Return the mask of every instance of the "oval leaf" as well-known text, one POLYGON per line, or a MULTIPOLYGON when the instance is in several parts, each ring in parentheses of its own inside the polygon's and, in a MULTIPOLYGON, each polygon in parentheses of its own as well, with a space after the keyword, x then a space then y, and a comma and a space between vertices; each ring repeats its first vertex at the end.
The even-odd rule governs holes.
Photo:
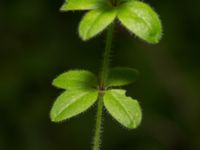
POLYGON ((65 2, 60 9, 61 11, 65 11, 78 10, 86 10, 95 9, 101 6, 98 5, 102 4, 100 2, 100 0, 66 0, 65 2))
POLYGON ((64 73, 60 75, 53 81, 53 85, 59 88, 61 88, 69 90, 73 90, 86 89, 90 89, 96 87, 98 83, 97 84, 97 80, 94 74, 88 71, 80 70, 72 70, 74 71, 69 71, 64 73))
POLYGON ((93 105, 96 100, 97 100, 98 92, 93 90, 94 91, 67 91, 60 95, 55 102, 52 108, 50 113, 50 117, 53 122, 59 122, 77 115, 83 112, 88 109, 91 105, 93 105))
POLYGON ((112 23, 116 16, 116 10, 114 9, 109 10, 105 9, 96 9, 98 10, 93 10, 89 12, 85 15, 80 23, 79 29, 79 33, 80 37, 84 40, 88 40, 93 37, 95 36, 104 30, 108 25, 112 23))
POLYGON ((138 126, 140 123, 142 118, 142 114, 140 106, 138 102, 130 97, 127 97, 124 90, 110 90, 106 92, 104 96, 104 104, 109 113, 120 123, 124 126, 131 129, 138 127, 138 126))
POLYGON ((142 2, 137 1, 133 0, 125 4, 118 8, 118 15, 119 19, 126 28, 142 39, 150 43, 158 43, 161 38, 162 34, 162 28, 160 20, 158 16, 154 10, 148 5, 142 2))
POLYGON ((132 83, 138 78, 139 74, 140 73, 136 70, 131 68, 123 67, 115 67, 117 68, 112 68, 109 73, 109 75, 107 81, 106 86, 122 86, 127 85, 132 83))

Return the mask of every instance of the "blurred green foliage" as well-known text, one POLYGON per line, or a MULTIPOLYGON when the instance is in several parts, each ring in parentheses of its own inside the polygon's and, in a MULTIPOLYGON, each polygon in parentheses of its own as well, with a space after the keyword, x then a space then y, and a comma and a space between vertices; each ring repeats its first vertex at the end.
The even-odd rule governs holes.
MULTIPOLYGON (((57 124, 50 122, 49 116, 49 112, 53 102, 60 91, 51 86, 51 81, 59 74, 72 68, 87 69, 97 73, 101 60, 102 51, 104 47, 104 35, 85 43, 80 40, 78 36, 77 25, 83 13, 61 13, 58 11, 63 1, 49 0, 4 0, 0 2, 0 65, 1 69, 0 74, 0 150, 89 150, 91 147, 91 139, 94 131, 95 113, 95 106, 83 115, 77 117, 68 122, 57 124)), ((199 38, 200 0, 170 0, 166 1, 150 0, 144 1, 151 4, 160 15, 164 28, 164 35, 161 43, 155 46, 146 44, 130 35, 119 25, 115 33, 114 48, 113 56, 115 59, 112 63, 118 66, 127 66, 137 68, 140 72, 140 79, 133 85, 128 87, 129 91, 128 95, 140 100, 140 103, 143 109, 144 118, 142 124, 137 130, 129 131, 123 128, 119 125, 106 113, 104 115, 104 141, 102 150, 200 150, 200 80, 200 58, 199 60, 200 53, 199 38)))

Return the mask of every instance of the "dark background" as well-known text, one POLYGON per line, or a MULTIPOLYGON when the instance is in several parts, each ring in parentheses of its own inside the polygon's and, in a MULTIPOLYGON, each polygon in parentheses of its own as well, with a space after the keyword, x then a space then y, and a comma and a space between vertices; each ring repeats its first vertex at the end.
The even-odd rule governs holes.
MULTIPOLYGON (((49 112, 53 102, 61 91, 55 88, 51 85, 51 81, 58 75, 63 72, 73 68, 93 70, 91 71, 98 73, 105 42, 104 40, 105 34, 97 37, 87 42, 82 42, 78 36, 77 26, 84 12, 75 12, 61 13, 58 11, 63 1, 61 0, 4 0, 0 2, 0 150, 90 150, 92 145, 92 140, 94 129, 96 107, 94 107, 82 115, 81 115, 63 123, 57 124, 50 122, 49 116, 49 112)), ((146 0, 144 1, 152 5, 159 14, 162 20, 164 28, 164 35, 162 41, 157 45, 149 45, 131 35, 119 25, 116 31, 112 56, 113 57, 112 66, 127 66, 137 68, 140 72, 140 78, 135 84, 128 87, 128 95, 138 99, 143 109, 143 121, 140 127, 135 130, 128 130, 122 127, 106 113, 104 113, 104 122, 102 150, 200 150, 200 78, 200 28, 200 0, 146 0)))

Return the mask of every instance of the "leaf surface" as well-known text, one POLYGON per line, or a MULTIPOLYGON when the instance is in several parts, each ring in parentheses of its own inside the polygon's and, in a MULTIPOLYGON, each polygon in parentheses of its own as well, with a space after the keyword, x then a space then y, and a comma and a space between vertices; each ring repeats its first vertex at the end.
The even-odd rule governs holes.
POLYGON ((80 23, 79 28, 79 34, 81 38, 85 41, 85 40, 89 40, 91 38, 95 36, 104 30, 107 26, 113 22, 116 16, 116 10, 114 9, 97 9, 89 12, 84 16, 80 23))
POLYGON ((119 19, 126 28, 139 37, 144 40, 150 43, 158 43, 161 38, 162 34, 162 29, 161 22, 158 16, 154 10, 148 5, 142 2, 133 0, 124 4, 120 7, 118 9, 118 17, 119 19))
POLYGON ((64 73, 60 75, 53 81, 53 85, 59 88, 61 88, 69 90, 74 90, 85 89, 89 89, 93 88, 97 86, 97 81, 96 76, 92 73, 88 71, 82 70, 73 70, 64 73))
POLYGON ((124 90, 110 90, 106 92, 104 96, 104 104, 109 113, 111 114, 113 118, 114 118, 120 123, 124 126, 130 129, 137 128, 140 123, 142 118, 142 114, 140 106, 138 102, 130 97, 127 97, 124 90))
POLYGON ((116 68, 112 68, 109 73, 108 79, 106 85, 109 86, 122 86, 127 85, 132 83, 138 78, 139 74, 137 70, 131 68, 125 67, 114 67, 116 68))
POLYGON ((55 102, 52 108, 50 113, 50 117, 53 122, 59 122, 77 115, 85 111, 91 106, 92 106, 97 99, 98 93, 97 91, 93 90, 89 91, 67 91, 60 95, 55 102))
POLYGON ((100 7, 101 3, 101 0, 66 0, 62 6, 60 10, 63 11, 79 10, 86 10, 95 9, 99 7, 100 7))

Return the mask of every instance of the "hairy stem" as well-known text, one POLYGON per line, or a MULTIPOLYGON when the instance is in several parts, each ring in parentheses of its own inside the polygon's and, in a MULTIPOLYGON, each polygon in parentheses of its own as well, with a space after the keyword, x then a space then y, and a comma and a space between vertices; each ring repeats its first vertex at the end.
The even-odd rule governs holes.
POLYGON ((105 87, 105 82, 106 82, 109 71, 110 54, 111 52, 112 44, 113 36, 114 26, 114 22, 109 28, 107 33, 106 42, 105 53, 104 51, 103 59, 102 68, 100 76, 100 88, 104 89, 105 87))
POLYGON ((100 140, 101 136, 101 132, 102 120, 103 104, 103 96, 104 95, 100 94, 98 100, 97 116, 96 117, 96 127, 94 141, 93 150, 99 150, 100 146, 101 138, 100 140))
POLYGON ((100 80, 99 93, 98 104, 96 120, 96 126, 94 140, 93 150, 100 150, 101 134, 102 121, 103 105, 103 99, 105 87, 105 83, 107 79, 109 71, 110 54, 112 45, 113 34, 114 28, 114 22, 109 28, 107 32, 106 43, 105 51, 103 57, 102 70, 101 68, 100 80))

